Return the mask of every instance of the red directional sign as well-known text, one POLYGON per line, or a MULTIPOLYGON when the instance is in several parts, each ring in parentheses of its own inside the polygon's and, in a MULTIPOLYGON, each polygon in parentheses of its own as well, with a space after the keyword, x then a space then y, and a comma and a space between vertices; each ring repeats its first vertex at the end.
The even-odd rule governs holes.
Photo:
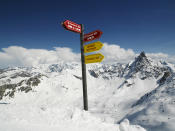
POLYGON ((71 21, 67 20, 62 23, 62 24, 65 29, 78 33, 81 33, 81 25, 79 24, 77 24, 71 21))
POLYGON ((100 38, 103 32, 99 30, 96 30, 94 31, 84 35, 84 42, 88 42, 93 40, 98 39, 100 38))

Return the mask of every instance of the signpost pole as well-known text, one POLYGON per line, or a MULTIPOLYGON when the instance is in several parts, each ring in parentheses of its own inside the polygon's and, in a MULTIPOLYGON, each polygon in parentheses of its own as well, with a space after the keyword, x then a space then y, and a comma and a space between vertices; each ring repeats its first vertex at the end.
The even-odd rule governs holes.
POLYGON ((82 71, 82 79, 83 91, 83 95, 84 109, 85 110, 87 111, 88 109, 88 100, 87 91, 87 87, 86 72, 86 66, 85 62, 84 47, 84 26, 85 25, 81 24, 81 29, 80 38, 80 42, 81 46, 80 44, 81 48, 81 57, 82 71))
POLYGON ((80 38, 81 56, 82 73, 82 77, 83 93, 83 98, 84 110, 88 111, 88 103, 87 86, 86 69, 86 64, 91 63, 101 62, 104 58, 104 57, 101 53, 90 55, 85 56, 84 53, 86 53, 96 51, 101 49, 103 45, 102 43, 98 41, 94 43, 89 44, 85 46, 84 47, 84 42, 88 42, 93 40, 98 39, 100 38, 103 32, 99 30, 96 30, 87 34, 84 35, 84 25, 82 24, 78 24, 73 22, 69 20, 64 20, 66 21, 62 22, 62 26, 67 30, 72 31, 76 33, 80 33, 80 38))

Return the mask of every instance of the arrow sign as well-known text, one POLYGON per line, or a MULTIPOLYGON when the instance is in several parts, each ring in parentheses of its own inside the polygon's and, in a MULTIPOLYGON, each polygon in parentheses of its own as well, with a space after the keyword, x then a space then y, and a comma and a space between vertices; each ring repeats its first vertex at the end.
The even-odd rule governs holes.
POLYGON ((85 57, 85 64, 91 63, 95 63, 100 62, 104 59, 104 56, 100 53, 96 54, 94 54, 86 56, 85 57))
POLYGON ((91 40, 99 39, 101 36, 103 32, 99 30, 96 30, 94 31, 84 35, 84 42, 93 41, 91 40))
POLYGON ((84 53, 87 53, 100 50, 103 46, 103 44, 99 41, 89 44, 85 45, 84 48, 84 53))
POLYGON ((62 25, 65 29, 78 33, 81 33, 81 25, 80 25, 68 20, 67 20, 63 22, 62 25))

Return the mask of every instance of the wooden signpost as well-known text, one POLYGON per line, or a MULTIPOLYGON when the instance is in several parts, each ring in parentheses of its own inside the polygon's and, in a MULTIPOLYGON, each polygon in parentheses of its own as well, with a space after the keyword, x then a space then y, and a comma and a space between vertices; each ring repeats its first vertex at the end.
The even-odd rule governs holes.
POLYGON ((62 22, 62 26, 67 30, 80 34, 80 38, 81 56, 82 74, 82 78, 83 92, 83 96, 84 110, 88 110, 88 104, 87 87, 86 70, 86 64, 91 63, 101 62, 104 58, 105 57, 101 54, 100 53, 96 54, 88 55, 86 57, 84 53, 87 53, 100 50, 101 49, 103 45, 102 43, 98 41, 90 44, 84 45, 85 42, 88 42, 93 40, 98 39, 101 37, 102 33, 102 31, 98 30, 96 30, 87 34, 84 35, 84 25, 82 24, 78 24, 73 22, 69 20, 64 20, 66 21, 62 22))

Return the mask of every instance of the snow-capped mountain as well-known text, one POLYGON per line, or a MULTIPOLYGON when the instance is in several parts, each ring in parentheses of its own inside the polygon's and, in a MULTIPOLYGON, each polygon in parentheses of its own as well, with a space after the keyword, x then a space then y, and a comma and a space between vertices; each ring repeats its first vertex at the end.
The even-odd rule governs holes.
POLYGON ((170 131, 174 131, 175 129, 174 122, 175 124, 175 74, 173 71, 169 70, 169 72, 165 72, 162 78, 161 78, 157 81, 158 85, 155 89, 144 95, 137 101, 132 105, 133 109, 132 110, 126 117, 134 123, 141 123, 141 125, 147 128, 151 131, 152 130, 158 131, 163 130, 170 131))
MULTIPOLYGON (((128 64, 121 64, 117 63, 111 64, 91 64, 87 65, 87 82, 88 88, 89 112, 83 112, 82 93, 81 68, 80 63, 65 63, 61 62, 57 64, 47 65, 40 65, 36 67, 27 68, 25 67, 19 67, 3 69, 0 69, 0 107, 1 105, 0 112, 6 112, 4 113, 0 113, 0 122, 4 124, 0 129, 4 129, 6 124, 10 124, 3 121, 8 120, 13 127, 19 130, 20 128, 15 126, 16 123, 22 123, 26 126, 33 127, 32 130, 41 130, 43 125, 50 125, 45 127, 45 130, 57 130, 55 129, 67 130, 72 128, 75 130, 118 130, 122 131, 133 130, 144 130, 140 125, 149 131, 156 130, 163 131, 168 130, 173 131, 175 128, 173 124, 175 121, 175 114, 174 110, 175 106, 175 66, 168 63, 155 61, 147 57, 143 51, 136 59, 128 64), (82 128, 86 124, 88 125, 87 129, 82 128), (129 119, 132 124, 138 124, 136 125, 130 125, 128 119, 129 119), (38 127, 33 123, 39 123, 38 127), (77 121, 85 121, 79 123, 77 121), (77 125, 73 128, 73 124, 77 125), (52 124, 53 128, 49 128, 52 124)), ((7 131, 11 130, 9 126, 7 131)), ((25 128, 22 127, 21 130, 25 128)))

